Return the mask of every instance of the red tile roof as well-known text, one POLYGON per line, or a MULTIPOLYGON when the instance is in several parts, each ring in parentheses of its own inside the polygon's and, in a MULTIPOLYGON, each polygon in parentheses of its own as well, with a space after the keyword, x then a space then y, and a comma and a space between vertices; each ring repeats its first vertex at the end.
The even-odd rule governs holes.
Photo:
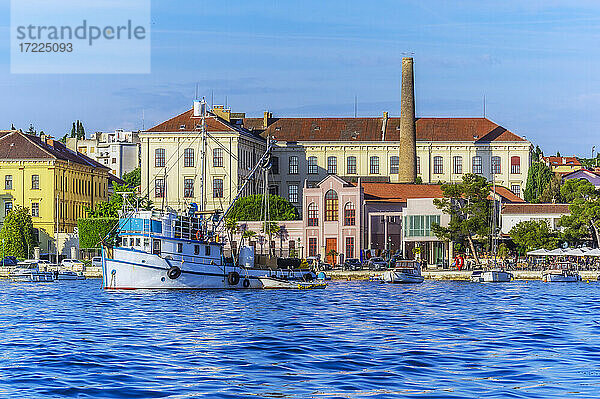
POLYGON ((550 203, 534 204, 525 203, 523 204, 505 204, 502 209, 502 214, 514 214, 518 215, 541 214, 569 214, 569 204, 554 204, 550 203))
MULTIPOLYGON (((193 117, 193 110, 191 109, 180 114, 147 130, 150 133, 175 132, 192 132, 190 131, 200 132, 201 119, 193 117)), ((241 127, 236 126, 212 114, 206 118, 206 128, 207 132, 245 132, 245 130, 241 127)))
POLYGON ((581 164, 579 160, 575 157, 563 157, 553 156, 549 156, 543 158, 545 162, 551 165, 552 166, 561 166, 565 165, 570 166, 581 166, 581 164))
MULTIPOLYGON (((382 129, 383 117, 371 117, 369 118, 273 118, 273 122, 269 126, 262 134, 263 136, 270 135, 281 141, 383 141, 399 141, 399 132, 400 118, 388 118, 386 126, 384 139, 382 129)), ((527 141, 486 118, 417 118, 416 122, 417 136, 417 141, 457 141, 480 142, 503 141, 527 141)), ((248 120, 248 125, 254 126, 258 124, 257 120, 248 120)))
POLYGON ((0 133, 0 159, 55 159, 72 162, 87 166, 109 170, 109 168, 82 154, 69 149, 62 142, 48 138, 44 140, 39 136, 32 135, 23 133, 19 131, 5 131, 0 133))
POLYGON ((439 198, 444 197, 440 185, 418 184, 390 183, 362 182, 361 184, 363 188, 366 201, 385 202, 406 202, 408 198, 439 198))
POLYGON ((510 190, 509 189, 502 186, 496 186, 495 189, 497 195, 503 197, 503 201, 501 202, 505 202, 507 201, 511 203, 525 203, 525 201, 510 190))

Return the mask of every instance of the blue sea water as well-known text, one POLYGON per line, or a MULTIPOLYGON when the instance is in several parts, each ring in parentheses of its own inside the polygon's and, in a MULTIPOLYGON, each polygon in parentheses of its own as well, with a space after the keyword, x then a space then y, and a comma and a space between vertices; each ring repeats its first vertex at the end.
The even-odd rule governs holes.
POLYGON ((99 280, 42 284, 0 283, 0 397, 150 398, 161 397, 260 398, 418 398, 529 398, 600 397, 600 283, 559 283, 521 282, 490 284, 427 281, 421 285, 403 286, 363 282, 332 282, 327 289, 312 291, 259 291, 103 292, 99 280))

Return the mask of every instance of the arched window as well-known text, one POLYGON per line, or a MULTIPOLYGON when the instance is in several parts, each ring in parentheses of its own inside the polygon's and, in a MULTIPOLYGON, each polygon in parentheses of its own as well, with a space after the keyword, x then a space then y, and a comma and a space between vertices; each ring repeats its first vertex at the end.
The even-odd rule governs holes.
POLYGON ((329 156, 327 159, 327 173, 330 174, 337 174, 337 158, 334 156, 329 156))
POLYGON ((355 224, 355 207, 354 203, 350 202, 347 202, 344 208, 344 225, 347 226, 354 226, 355 224))
POLYGON ((390 159, 390 174, 398 174, 399 172, 399 157, 397 156, 391 156, 390 159))
POLYGON ((318 173, 317 158, 316 156, 309 156, 307 162, 308 160, 308 174, 316 174, 318 173))
POLYGON ((501 172, 501 160, 499 156, 492 156, 491 161, 491 173, 494 174, 500 174, 501 172))
POLYGON ((371 156, 370 159, 370 174, 379 174, 379 157, 375 156, 371 156))
POLYGON ((314 203, 310 203, 308 207, 308 226, 318 226, 318 206, 314 203))
POLYGON ((433 173, 436 174, 442 174, 443 172, 443 158, 440 156, 435 156, 433 159, 433 173))
POLYGON ((520 174, 520 157, 518 156, 512 156, 511 159, 511 174, 520 174))
POLYGON ((348 175, 353 174, 357 174, 357 161, 355 156, 350 156, 348 157, 347 158, 347 172, 346 172, 348 175))
POLYGON ((462 174, 462 157, 460 156, 454 156, 453 159, 453 173, 456 174, 462 174))
POLYGON ((333 190, 328 190, 325 196, 325 221, 338 221, 338 197, 337 193, 333 190))
POLYGON ((477 174, 482 174, 482 160, 481 156, 474 156, 472 160, 472 173, 477 174))

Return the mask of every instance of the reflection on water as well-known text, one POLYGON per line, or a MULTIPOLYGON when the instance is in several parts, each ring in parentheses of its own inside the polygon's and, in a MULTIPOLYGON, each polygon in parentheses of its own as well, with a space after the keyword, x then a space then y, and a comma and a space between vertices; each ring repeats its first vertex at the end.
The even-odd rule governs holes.
POLYGON ((189 397, 360 398, 419 397, 438 398, 489 397, 535 398, 600 397, 600 283, 546 284, 540 282, 493 284, 429 281, 412 287, 363 282, 333 282, 326 290, 300 291, 103 292, 99 280, 45 284, 18 284, 0 281, 0 397, 189 397))

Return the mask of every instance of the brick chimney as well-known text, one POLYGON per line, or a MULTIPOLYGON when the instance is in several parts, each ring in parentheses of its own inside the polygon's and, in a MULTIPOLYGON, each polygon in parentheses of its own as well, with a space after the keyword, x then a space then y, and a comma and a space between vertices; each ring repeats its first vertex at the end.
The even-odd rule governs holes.
POLYGON ((401 99, 400 138, 400 146, 399 157, 401 161, 399 165, 399 182, 404 183, 414 183, 416 179, 416 135, 415 112, 414 78, 413 65, 413 57, 407 57, 402 59, 402 76, 401 99))
POLYGON ((264 112, 263 123, 263 128, 265 129, 269 126, 270 122, 270 118, 271 120, 273 116, 271 112, 267 111, 264 112))
POLYGON ((389 115, 387 111, 384 111, 383 113, 382 126, 382 141, 385 141, 385 135, 387 127, 387 124, 389 119, 389 115))

